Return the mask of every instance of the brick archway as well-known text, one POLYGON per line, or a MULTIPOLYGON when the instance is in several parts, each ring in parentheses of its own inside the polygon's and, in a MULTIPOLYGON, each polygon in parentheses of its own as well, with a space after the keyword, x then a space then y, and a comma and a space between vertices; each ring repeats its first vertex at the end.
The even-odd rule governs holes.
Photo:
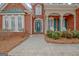
POLYGON ((67 30, 74 30, 74 15, 70 13, 67 13, 63 15, 63 17, 65 21, 65 25, 67 30))

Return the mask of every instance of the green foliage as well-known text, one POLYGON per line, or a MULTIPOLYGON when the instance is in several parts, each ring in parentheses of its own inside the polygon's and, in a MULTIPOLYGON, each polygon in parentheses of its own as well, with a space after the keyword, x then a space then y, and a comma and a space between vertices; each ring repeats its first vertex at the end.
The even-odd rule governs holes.
POLYGON ((58 39, 60 38, 60 32, 59 32, 47 31, 47 35, 49 38, 58 39))
POLYGON ((77 32, 77 37, 79 40, 79 32, 77 32))
POLYGON ((75 31, 70 32, 73 34, 73 38, 77 38, 77 32, 75 31))
POLYGON ((62 37, 66 38, 67 34, 67 32, 65 31, 63 32, 61 32, 61 37, 62 37))
POLYGON ((68 31, 65 31, 64 33, 63 31, 61 37, 68 38, 73 38, 73 33, 68 31))
POLYGON ((66 34, 66 38, 70 38, 68 39, 73 38, 73 34, 71 32, 67 32, 66 34))
POLYGON ((55 39, 59 39, 60 37, 60 33, 58 32, 53 32, 52 34, 52 38, 55 39))
POLYGON ((49 30, 48 32, 47 30, 47 35, 49 38, 58 39, 61 37, 70 39, 73 38, 78 38, 79 40, 79 32, 75 31, 70 31, 60 32, 56 32, 58 31, 54 32, 49 30))
POLYGON ((47 32, 47 36, 50 38, 52 38, 52 31, 48 30, 47 32))

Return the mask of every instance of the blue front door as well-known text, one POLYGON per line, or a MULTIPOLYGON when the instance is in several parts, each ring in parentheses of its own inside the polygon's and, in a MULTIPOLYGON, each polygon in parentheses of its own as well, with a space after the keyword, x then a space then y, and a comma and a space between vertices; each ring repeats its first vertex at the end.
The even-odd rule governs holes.
POLYGON ((36 20, 35 23, 35 31, 37 32, 41 32, 41 21, 40 20, 36 20))

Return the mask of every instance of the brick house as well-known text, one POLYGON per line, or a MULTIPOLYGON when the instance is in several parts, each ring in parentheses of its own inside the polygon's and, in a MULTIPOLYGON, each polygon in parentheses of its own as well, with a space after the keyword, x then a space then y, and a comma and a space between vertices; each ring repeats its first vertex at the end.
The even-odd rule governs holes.
POLYGON ((31 7, 33 8, 30 8, 26 5, 28 4, 22 3, 4 3, 6 4, 2 4, 0 7, 0 31, 3 32, 1 31, 6 32, 28 32, 29 34, 38 33, 46 33, 47 30, 60 31, 65 31, 70 29, 71 30, 77 30, 78 32, 79 28, 79 20, 78 22, 79 18, 79 4, 75 4, 69 5, 66 3, 62 4, 62 3, 59 4, 55 3, 51 4, 47 3, 44 4, 40 3, 31 3, 31 7))

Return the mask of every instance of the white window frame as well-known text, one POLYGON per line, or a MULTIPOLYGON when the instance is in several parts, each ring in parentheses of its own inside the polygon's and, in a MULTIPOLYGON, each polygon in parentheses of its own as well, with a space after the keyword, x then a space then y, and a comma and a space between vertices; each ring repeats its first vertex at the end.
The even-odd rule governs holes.
POLYGON ((22 19, 22 29, 24 30, 24 26, 25 28, 24 23, 24 15, 5 15, 3 17, 2 24, 2 28, 3 30, 6 29, 5 24, 6 19, 8 22, 8 26, 7 30, 11 30, 12 26, 11 28, 11 20, 14 20, 10 18, 13 17, 15 17, 14 22, 15 20, 15 27, 13 31, 10 32, 23 32, 23 31, 19 31, 18 28, 18 16, 20 16, 22 19), (8 17, 7 18, 7 19, 4 18, 8 17))
POLYGON ((36 32, 35 28, 35 24, 36 20, 40 20, 41 21, 41 25, 42 27, 41 32, 43 32, 43 19, 39 18, 36 18, 34 21, 34 32, 36 32))
POLYGON ((36 5, 35 10, 35 15, 42 15, 42 5, 36 5))

